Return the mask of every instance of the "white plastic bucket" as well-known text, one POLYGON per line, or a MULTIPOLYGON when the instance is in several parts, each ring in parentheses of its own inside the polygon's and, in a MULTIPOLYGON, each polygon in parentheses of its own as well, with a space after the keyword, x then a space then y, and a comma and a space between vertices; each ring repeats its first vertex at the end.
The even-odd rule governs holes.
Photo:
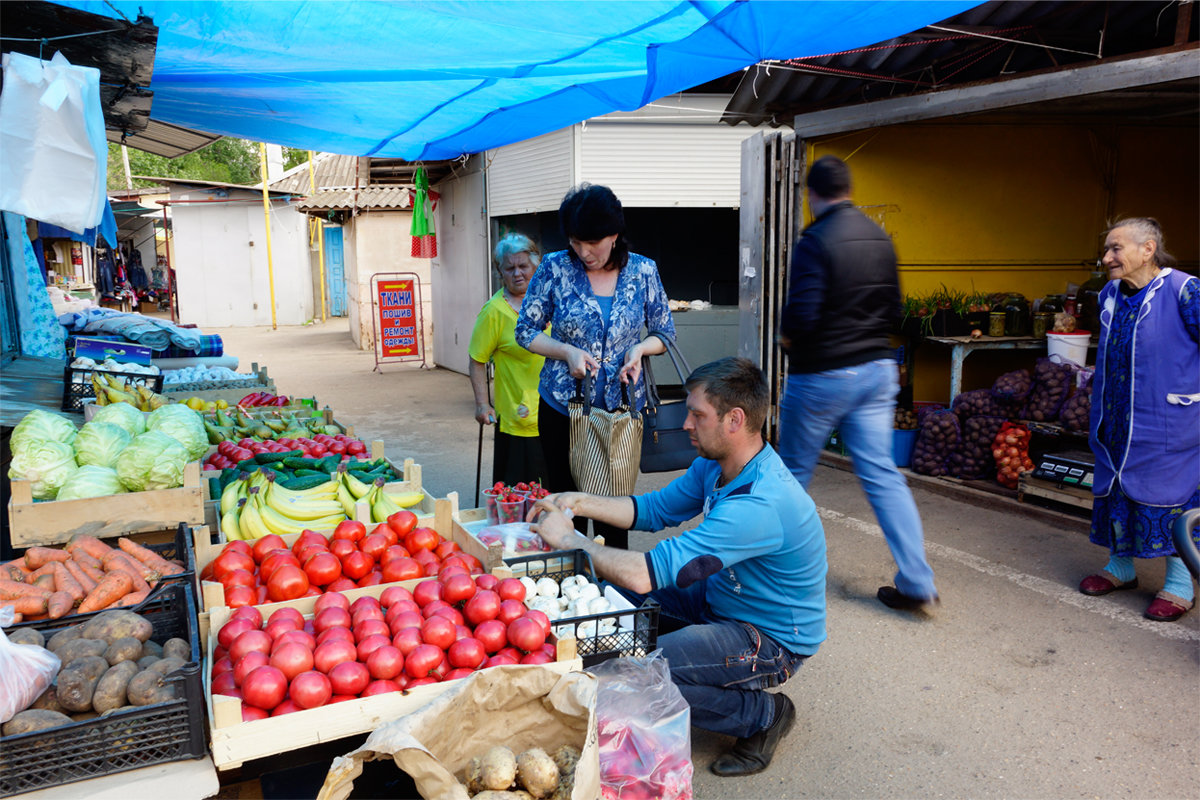
POLYGON ((1058 356, 1059 359, 1071 362, 1080 367, 1086 366, 1090 336, 1090 331, 1075 331, 1067 333, 1047 332, 1047 348, 1049 357, 1058 356))

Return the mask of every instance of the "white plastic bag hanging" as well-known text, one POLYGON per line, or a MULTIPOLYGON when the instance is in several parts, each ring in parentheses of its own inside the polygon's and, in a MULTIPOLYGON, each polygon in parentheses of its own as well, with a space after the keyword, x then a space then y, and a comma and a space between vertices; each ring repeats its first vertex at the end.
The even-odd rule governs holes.
POLYGON ((71 65, 60 51, 48 62, 18 53, 3 54, 4 90, 0 97, 0 208, 80 233, 99 224, 104 211, 107 170, 107 148, 99 89, 99 69, 71 65))
POLYGON ((33 645, 13 644, 2 629, 13 624, 14 614, 11 607, 0 608, 0 723, 7 722, 14 716, 29 707, 53 682, 61 664, 59 657, 48 650, 33 645))

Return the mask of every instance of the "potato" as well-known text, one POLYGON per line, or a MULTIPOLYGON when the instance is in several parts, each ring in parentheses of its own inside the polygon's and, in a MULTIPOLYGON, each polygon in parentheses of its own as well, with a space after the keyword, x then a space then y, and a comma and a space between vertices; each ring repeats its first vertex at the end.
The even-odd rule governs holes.
POLYGON ((520 791, 485 790, 473 796, 473 800, 521 800, 532 797, 526 792, 520 791))
POLYGON ((62 713, 66 711, 57 700, 56 686, 51 685, 30 705, 30 709, 56 711, 62 713))
POLYGON ((128 705, 127 690, 129 682, 139 671, 136 662, 125 660, 117 663, 108 670, 100 679, 93 694, 92 705, 96 712, 102 713, 128 705))
POLYGON ((145 669, 157 662, 161 660, 161 656, 151 655, 145 655, 140 658, 136 662, 140 670, 145 669))
POLYGON ((496 746, 489 749, 481 759, 480 767, 481 783, 485 789, 498 790, 507 790, 515 781, 517 770, 516 757, 512 750, 504 746, 496 746))
POLYGON ((551 756, 559 770, 560 776, 573 775, 581 755, 581 751, 576 747, 569 745, 561 745, 551 756))
POLYGON ((190 643, 183 639, 179 638, 173 638, 166 641, 162 646, 162 654, 164 658, 179 658, 186 662, 192 659, 191 647, 190 643))
POLYGON ((163 646, 160 644, 152 640, 143 641, 143 655, 152 655, 158 658, 163 658, 163 646))
POLYGON ((143 643, 134 637, 125 637, 113 641, 105 651, 104 656, 111 665, 127 661, 136 662, 143 654, 143 643))
POLYGON ((71 718, 60 712, 42 709, 23 711, 17 714, 0 728, 0 735, 7 736, 13 736, 57 727, 72 723, 71 718))
POLYGON ((57 654, 64 665, 84 656, 103 656, 108 646, 106 642, 99 639, 79 638, 62 645, 57 654))
POLYGON ((80 722, 93 720, 98 718, 100 716, 94 711, 88 711, 86 712, 81 712, 70 715, 72 722, 80 722))
POLYGON ((38 631, 31 628, 20 628, 6 633, 9 641, 15 644, 31 645, 39 647, 45 647, 45 637, 38 631))
POLYGON ((518 781, 534 798, 542 798, 551 794, 557 786, 559 778, 559 771, 554 761, 540 748, 531 748, 521 753, 517 759, 518 781))
POLYGON ((56 653, 67 643, 76 639, 81 638, 82 632, 82 625, 77 625, 61 630, 54 634, 45 645, 46 649, 56 653))
POLYGON ((128 701, 133 705, 142 706, 171 701, 179 698, 179 693, 174 682, 164 683, 163 678, 169 672, 184 666, 185 662, 176 658, 165 658, 156 662, 150 667, 137 673, 129 682, 127 688, 128 701))
POLYGON ((158 660, 146 669, 151 669, 161 676, 180 668, 186 665, 187 661, 177 658, 163 658, 158 660))
POLYGON ((66 709, 73 712, 81 712, 91 710, 94 691, 100 679, 110 666, 102 656, 88 655, 72 661, 58 673, 56 695, 59 703, 66 709))
POLYGON ((113 609, 101 613, 84 623, 82 635, 87 638, 99 638, 110 644, 118 639, 132 636, 142 642, 148 641, 153 632, 153 625, 142 616, 124 609, 113 609))
POLYGON ((484 790, 481 777, 481 758, 478 756, 473 756, 468 762, 464 770, 464 782, 469 794, 474 795, 484 790))

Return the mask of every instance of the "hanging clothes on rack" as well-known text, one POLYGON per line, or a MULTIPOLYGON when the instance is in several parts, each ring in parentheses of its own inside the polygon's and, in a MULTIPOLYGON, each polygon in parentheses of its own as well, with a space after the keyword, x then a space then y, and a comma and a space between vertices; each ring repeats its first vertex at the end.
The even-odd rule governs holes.
POLYGON ((140 251, 136 249, 131 249, 129 256, 129 280, 134 289, 143 290, 148 288, 149 282, 145 271, 142 264, 142 259, 140 251))

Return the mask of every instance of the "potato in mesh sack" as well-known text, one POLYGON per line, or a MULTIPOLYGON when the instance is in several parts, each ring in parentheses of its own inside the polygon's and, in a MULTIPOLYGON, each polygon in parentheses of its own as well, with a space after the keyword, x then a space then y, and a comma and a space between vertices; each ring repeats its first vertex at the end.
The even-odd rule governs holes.
POLYGON ((961 422, 961 440, 958 448, 948 459, 949 474, 963 479, 980 479, 989 477, 994 474, 996 468, 993 453, 993 444, 997 434, 1006 421, 1004 416, 973 416, 961 422))
POLYGON ((1018 369, 1004 374, 997 378, 990 390, 993 397, 1002 403, 1010 403, 1018 406, 1025 402, 1032 387, 1032 375, 1028 370, 1018 369))
POLYGON ((1003 403, 994 397, 989 389, 979 389, 960 393, 955 397, 951 406, 961 422, 976 416, 1001 417, 1011 417, 1013 409, 1010 403, 1003 403))
POLYGON ((913 469, 916 473, 938 477, 948 474, 947 460, 957 447, 960 437, 960 428, 958 418, 952 410, 940 409, 922 415, 919 431, 913 454, 913 469))
POLYGON ((1064 401, 1067 397, 1074 379, 1076 369, 1070 362, 1058 362, 1048 356, 1037 360, 1033 376, 1033 385, 1021 415, 1022 418, 1042 422, 1051 422, 1057 420, 1064 401))
POLYGON ((1076 389, 1063 405, 1060 415, 1060 420, 1066 430, 1074 432, 1087 432, 1090 427, 1090 408, 1092 400, 1092 384, 1091 375, 1088 374, 1083 385, 1076 389))

